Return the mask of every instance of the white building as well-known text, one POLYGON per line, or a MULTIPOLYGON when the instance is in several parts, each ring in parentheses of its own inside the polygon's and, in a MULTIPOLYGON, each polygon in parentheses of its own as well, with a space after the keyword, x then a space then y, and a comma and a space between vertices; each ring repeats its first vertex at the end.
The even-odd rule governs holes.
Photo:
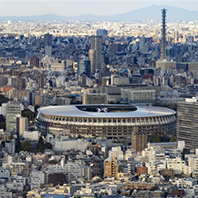
POLYGON ((68 182, 71 183, 71 181, 75 181, 78 179, 76 178, 81 178, 81 169, 79 164, 75 163, 73 163, 70 159, 66 165, 66 172, 68 175, 68 182))
POLYGON ((12 155, 13 154, 15 154, 15 139, 10 140, 12 141, 7 141, 5 142, 5 146, 8 150, 8 153, 12 155))
POLYGON ((196 185, 197 183, 197 179, 187 178, 180 178, 178 179, 173 179, 171 180, 170 178, 170 181, 172 184, 177 186, 178 187, 183 188, 188 187, 192 187, 196 185))
POLYGON ((88 166, 82 166, 80 167, 81 169, 81 177, 86 179, 91 180, 92 179, 92 175, 91 168, 88 166))
POLYGON ((167 169, 173 169, 176 175, 179 174, 183 174, 181 173, 188 175, 190 175, 192 173, 192 169, 191 167, 186 165, 185 161, 180 158, 181 157, 177 157, 172 159, 171 158, 167 159, 167 169))
POLYGON ((109 157, 114 158, 116 157, 118 160, 123 160, 124 158, 123 151, 122 151, 120 146, 116 147, 112 147, 112 149, 113 150, 109 151, 109 157))
POLYGON ((35 140, 36 142, 39 138, 39 134, 40 136, 39 131, 24 131, 22 136, 23 136, 24 139, 35 140))
POLYGON ((85 151, 87 147, 87 145, 90 143, 86 140, 80 139, 76 140, 72 139, 56 139, 54 145, 54 150, 59 151, 63 151, 72 150, 70 149, 85 151))
POLYGON ((6 178, 10 177, 10 171, 7 169, 1 167, 0 170, 0 178, 6 178))
POLYGON ((41 182, 39 177, 31 177, 30 180, 31 191, 33 189, 39 189, 40 187, 41 182))

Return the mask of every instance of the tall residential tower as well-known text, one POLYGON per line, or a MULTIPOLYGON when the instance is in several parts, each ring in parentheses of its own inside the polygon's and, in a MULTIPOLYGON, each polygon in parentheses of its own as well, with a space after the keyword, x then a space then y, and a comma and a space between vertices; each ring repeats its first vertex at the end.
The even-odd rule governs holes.
POLYGON ((90 40, 91 40, 91 48, 89 49, 94 50, 95 50, 95 68, 96 72, 99 71, 101 71, 102 67, 102 61, 103 63, 102 58, 102 37, 100 36, 92 36, 90 40))

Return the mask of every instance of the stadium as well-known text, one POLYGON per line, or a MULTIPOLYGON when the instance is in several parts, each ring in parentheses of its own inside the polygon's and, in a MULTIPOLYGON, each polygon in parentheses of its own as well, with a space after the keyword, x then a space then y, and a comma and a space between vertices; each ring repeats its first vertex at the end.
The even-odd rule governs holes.
POLYGON ((131 138, 132 131, 135 126, 140 127, 145 131, 149 131, 149 133, 159 132, 162 133, 172 133, 176 128, 176 118, 175 116, 176 112, 170 109, 161 107, 147 106, 118 105, 105 105, 79 105, 53 106, 43 107, 38 109, 38 113, 35 124, 39 130, 42 134, 51 133, 55 134, 68 131, 71 137, 77 137, 80 135, 84 137, 98 137, 112 139, 120 139, 131 138))

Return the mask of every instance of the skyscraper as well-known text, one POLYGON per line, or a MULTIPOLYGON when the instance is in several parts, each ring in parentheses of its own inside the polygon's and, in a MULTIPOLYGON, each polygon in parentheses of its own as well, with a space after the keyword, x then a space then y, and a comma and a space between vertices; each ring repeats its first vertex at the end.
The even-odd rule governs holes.
POLYGON ((44 35, 44 47, 48 46, 52 46, 52 35, 48 33, 44 35))
POLYGON ((186 99, 186 102, 182 102, 178 103, 177 110, 177 140, 180 141, 185 141, 185 147, 188 148, 197 148, 198 142, 198 113, 197 115, 198 109, 198 104, 197 99, 193 98, 195 99, 186 99))
POLYGON ((17 134, 20 136, 22 136, 24 131, 27 131, 28 129, 28 118, 24 117, 20 117, 16 118, 16 120, 17 128, 16 126, 17 130, 17 134))
POLYGON ((166 9, 162 9, 162 26, 161 35, 162 33, 161 42, 161 61, 165 60, 166 58, 166 11, 167 13, 166 9))
POLYGON ((91 64, 91 72, 90 70, 91 74, 95 73, 95 50, 94 49, 90 49, 89 52, 89 57, 91 64))
POLYGON ((17 123, 17 118, 21 116, 21 108, 20 104, 15 103, 13 104, 8 104, 6 107, 6 129, 7 131, 12 133, 16 133, 17 123))
POLYGON ((44 42, 45 54, 49 56, 53 55, 52 54, 52 35, 48 33, 44 35, 44 42))
POLYGON ((102 67, 102 37, 100 36, 92 36, 91 39, 91 49, 94 50, 95 50, 95 66, 96 72, 99 71, 101 71, 102 67))
POLYGON ((39 67, 39 58, 35 57, 37 56, 32 56, 34 57, 30 58, 30 66, 39 67))
POLYGON ((83 74, 81 73, 86 72, 86 73, 89 77, 90 74, 90 71, 91 63, 88 57, 84 56, 81 56, 78 61, 78 74, 83 74))
POLYGON ((102 37, 102 41, 104 44, 105 40, 107 40, 108 31, 104 29, 98 29, 96 33, 97 36, 101 36, 102 37))

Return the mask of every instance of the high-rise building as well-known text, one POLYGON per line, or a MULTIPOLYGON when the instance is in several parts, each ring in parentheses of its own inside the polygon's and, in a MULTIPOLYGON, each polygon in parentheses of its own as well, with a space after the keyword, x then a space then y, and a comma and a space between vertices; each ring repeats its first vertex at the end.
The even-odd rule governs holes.
POLYGON ((24 117, 18 117, 17 119, 16 117, 17 130, 18 131, 16 131, 19 136, 22 136, 24 131, 27 131, 28 129, 28 118, 24 117))
POLYGON ((40 75, 39 77, 38 75, 38 82, 39 88, 43 88, 42 89, 44 88, 45 80, 45 76, 44 75, 40 75))
POLYGON ((91 48, 89 49, 95 50, 95 66, 96 72, 99 71, 101 71, 102 67, 102 61, 103 63, 102 58, 102 37, 100 36, 92 36, 91 39, 91 48))
POLYGON ((38 95, 35 95, 35 104, 41 106, 44 102, 44 95, 42 94, 38 95))
POLYGON ((185 141, 185 147, 188 148, 197 148, 198 142, 198 113, 197 115, 198 109, 198 103, 196 98, 192 98, 194 99, 187 99, 185 100, 187 101, 178 103, 177 110, 177 140, 180 141, 185 141))
POLYGON ((140 152, 146 148, 149 141, 148 138, 149 140, 149 136, 150 134, 146 131, 142 130, 141 128, 136 126, 136 127, 133 128, 132 135, 132 148, 136 150, 138 152, 140 152))
POLYGON ((90 69, 91 74, 95 73, 95 50, 94 49, 90 49, 89 52, 89 57, 91 65, 90 64, 91 68, 90 66, 91 71, 90 69))
POLYGON ((84 71, 89 77, 91 70, 91 62, 88 57, 84 56, 82 56, 79 58, 78 65, 78 74, 82 74, 84 71))
POLYGON ((52 46, 52 35, 48 33, 44 35, 44 47, 48 46, 52 46))
POLYGON ((26 77, 20 77, 22 78, 18 77, 16 82, 17 84, 17 88, 20 89, 25 89, 26 87, 27 81, 26 77))
POLYGON ((114 177, 116 179, 118 176, 118 174, 121 170, 121 166, 117 159, 117 158, 108 157, 104 162, 104 178, 107 177, 114 177))
POLYGON ((15 120, 19 117, 21 117, 21 108, 20 104, 15 103, 11 103, 7 105, 6 108, 6 129, 7 131, 12 133, 16 133, 17 120, 15 120))
POLYGON ((108 31, 104 29, 98 29, 96 32, 97 37, 98 36, 101 36, 102 37, 102 41, 104 44, 105 40, 107 40, 108 31))
POLYGON ((52 35, 48 33, 44 35, 44 41, 45 55, 51 56, 52 54, 52 35))
POLYGON ((35 57, 37 56, 32 56, 34 57, 30 58, 30 66, 39 67, 39 58, 35 57))
POLYGON ((108 32, 107 30, 103 29, 98 29, 96 32, 97 36, 107 36, 108 32))
POLYGON ((84 93, 83 96, 83 104, 108 104, 107 95, 104 93, 84 93))

